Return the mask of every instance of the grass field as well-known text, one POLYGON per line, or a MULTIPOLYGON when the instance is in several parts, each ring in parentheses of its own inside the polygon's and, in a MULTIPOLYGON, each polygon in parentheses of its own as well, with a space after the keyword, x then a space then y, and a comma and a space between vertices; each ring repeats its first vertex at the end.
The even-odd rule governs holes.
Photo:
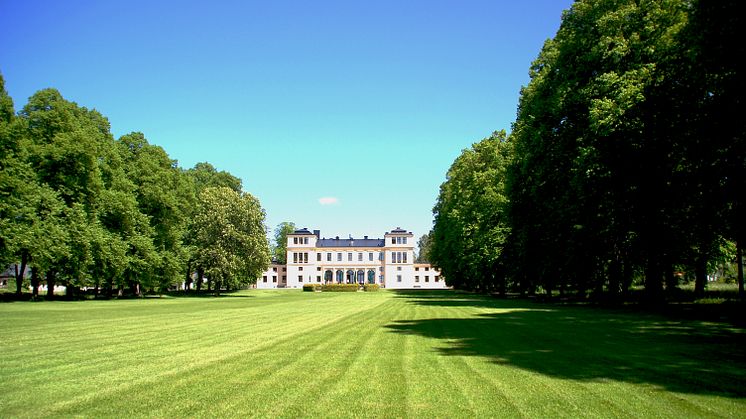
POLYGON ((89 416, 150 416, 173 417, 193 416, 436 417, 623 417, 632 416, 695 417, 746 417, 746 331, 731 326, 586 307, 537 304, 522 300, 501 300, 450 292, 307 293, 296 290, 250 291, 220 298, 177 298, 103 301, 2 303, 0 309, 3 325, 0 331, 0 417, 89 416))

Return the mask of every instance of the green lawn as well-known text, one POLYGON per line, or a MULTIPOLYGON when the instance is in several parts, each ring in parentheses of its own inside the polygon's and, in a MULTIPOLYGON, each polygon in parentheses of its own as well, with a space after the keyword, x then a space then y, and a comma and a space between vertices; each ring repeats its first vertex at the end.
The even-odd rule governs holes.
POLYGON ((713 416, 746 417, 746 333, 726 325, 672 320, 656 316, 590 308, 539 304, 518 300, 500 300, 450 292, 305 293, 294 290, 248 292, 220 298, 173 298, 109 301, 54 302, 21 302, 0 304, 3 326, 0 330, 0 417, 49 416, 152 416, 169 417, 200 416, 429 417, 613 417, 638 416, 690 417, 713 416))

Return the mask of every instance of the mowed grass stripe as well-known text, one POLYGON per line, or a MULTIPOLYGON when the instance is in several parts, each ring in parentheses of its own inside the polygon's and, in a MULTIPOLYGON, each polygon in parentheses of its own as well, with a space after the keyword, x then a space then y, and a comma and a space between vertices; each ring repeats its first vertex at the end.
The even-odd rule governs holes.
POLYGON ((0 396, 0 416, 189 417, 215 416, 298 417, 549 417, 636 417, 653 415, 663 417, 743 417, 746 410, 744 330, 718 325, 668 320, 655 316, 504 300, 450 292, 307 293, 293 290, 279 292, 249 291, 242 297, 58 303, 19 303, 0 305, 0 316, 34 326, 26 331, 19 322, 0 330, 0 347, 4 362, 0 375, 5 390, 0 396))
MULTIPOLYGON (((254 363, 254 352, 261 350, 277 354, 276 348, 282 346, 282 341, 289 340, 297 344, 299 336, 322 327, 327 322, 332 322, 339 312, 348 312, 356 309, 353 304, 335 305, 326 322, 307 315, 310 310, 302 304, 312 303, 306 301, 291 310, 287 310, 288 317, 279 322, 280 317, 275 317, 275 321, 263 324, 261 328, 262 333, 254 333, 256 328, 249 328, 248 332, 251 342, 243 342, 241 333, 234 333, 237 339, 228 344, 219 343, 200 347, 198 356, 185 363, 168 363, 170 367, 161 366, 154 372, 140 371, 135 380, 119 383, 106 391, 99 391, 92 397, 87 397, 66 401, 55 407, 55 414, 73 414, 82 408, 97 415, 104 415, 120 412, 130 415, 151 415, 153 411, 159 409, 164 395, 170 383, 194 383, 195 387, 200 388, 199 382, 214 383, 200 391, 200 398, 213 413, 220 407, 214 391, 228 391, 224 398, 219 398, 224 402, 230 401, 235 388, 227 383, 243 370, 250 369, 254 363), (120 394, 135 394, 141 403, 134 405, 121 398, 120 394), (257 343, 257 334, 266 337, 257 343), (218 379, 222 370, 226 374, 218 379), (283 333, 287 329, 291 332, 283 333)), ((289 362, 293 357, 284 357, 282 362, 289 362)), ((182 387, 191 392, 188 384, 182 387)))
MULTIPOLYGON (((61 368, 59 378, 71 382, 82 391, 78 397, 69 397, 69 389, 55 387, 54 380, 49 380, 49 373, 38 374, 39 370, 28 368, 26 378, 32 382, 15 382, 11 388, 18 388, 17 398, 9 395, 21 409, 31 398, 23 389, 29 386, 37 387, 46 394, 46 401, 53 404, 58 398, 57 408, 95 399, 105 393, 117 393, 139 382, 148 382, 158 375, 170 375, 182 368, 193 368, 208 362, 218 362, 242 344, 250 351, 258 345, 271 345, 274 340, 288 338, 303 328, 319 327, 324 323, 301 315, 309 311, 301 305, 319 302, 306 300, 293 310, 283 310, 284 314, 296 312, 296 317, 292 317, 271 327, 266 321, 272 313, 257 313, 254 308, 248 307, 245 316, 239 314, 240 320, 236 320, 235 315, 226 318, 216 317, 211 321, 198 321, 204 324, 214 323, 212 330, 199 330, 204 333, 183 333, 183 328, 162 331, 171 338, 144 340, 139 336, 125 336, 112 345, 107 346, 113 353, 98 353, 96 343, 79 351, 59 339, 52 341, 72 350, 71 361, 66 361, 66 368, 61 368), (170 346, 177 341, 190 348, 179 356, 169 357, 175 349, 170 346), (82 357, 87 368, 76 368, 82 357), (245 333, 236 333, 241 330, 245 333)), ((331 313, 353 310, 352 305, 336 305, 331 313)), ((92 328, 92 342, 96 341, 95 334, 96 328, 92 328)), ((142 324, 146 330, 154 325, 142 324)), ((108 333, 116 333, 117 329, 113 327, 108 333)), ((160 329, 159 321, 155 321, 156 327, 160 329)))

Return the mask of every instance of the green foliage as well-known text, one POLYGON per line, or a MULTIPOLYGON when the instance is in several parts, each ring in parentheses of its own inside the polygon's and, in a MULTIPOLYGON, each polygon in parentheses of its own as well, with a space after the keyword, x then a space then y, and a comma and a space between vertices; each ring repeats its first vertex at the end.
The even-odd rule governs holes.
POLYGON ((287 264, 287 238, 288 234, 292 234, 296 229, 295 223, 290 222, 282 222, 274 229, 274 236, 275 242, 272 250, 274 259, 280 264, 287 264))
POLYGON ((512 159, 512 144, 506 137, 505 131, 500 131, 463 151, 448 171, 446 182, 441 185, 438 200, 433 210, 435 218, 433 230, 429 236, 430 245, 429 256, 431 263, 440 268, 449 285, 459 288, 488 291, 496 288, 503 291, 505 274, 501 257, 503 247, 510 228, 506 218, 508 201, 505 190, 506 170, 512 159))
MULTIPOLYGON (((198 206, 197 195, 207 187, 224 186, 239 194, 242 181, 226 172, 218 171, 208 163, 200 163, 188 171, 181 170, 162 148, 150 145, 141 133, 131 133, 115 141, 111 135, 108 120, 95 110, 89 110, 65 99, 57 90, 47 89, 34 93, 17 117, 0 75, 0 203, 0 260, 3 264, 18 263, 20 279, 28 269, 33 269, 36 286, 43 277, 51 290, 57 281, 63 282, 71 293, 78 287, 92 287, 110 296, 116 288, 121 296, 127 289, 138 295, 144 290, 161 291, 184 278, 184 267, 197 259, 196 232, 193 223, 198 206)), ((251 275, 257 269, 251 261, 230 272, 251 275)), ((237 280, 223 284, 233 286, 244 281, 237 280)), ((254 246, 261 247, 265 239, 254 246)))
POLYGON ((257 278, 270 264, 269 248, 264 227, 265 214, 257 199, 248 193, 240 193, 228 187, 207 187, 199 196, 200 206, 194 220, 194 225, 197 249, 197 259, 207 275, 215 284, 215 291, 219 294, 221 286, 235 288, 246 283, 252 278, 257 278))
POLYGON ((356 292, 359 290, 359 286, 356 284, 335 284, 329 283, 331 284, 323 284, 321 287, 321 291, 328 292, 356 292))
POLYGON ((713 6, 706 2, 675 0, 648 2, 577 1, 564 15, 558 34, 546 43, 530 70, 531 83, 523 88, 512 136, 515 146, 515 160, 509 172, 510 222, 512 231, 505 250, 513 262, 510 273, 515 288, 528 293, 540 287, 550 294, 553 289, 618 293, 627 291, 636 275, 644 274, 646 290, 652 299, 661 299, 664 283, 670 292, 676 288, 675 266, 697 271, 697 280, 703 290, 707 264, 722 257, 721 237, 727 232, 719 214, 726 214, 739 200, 721 201, 733 179, 744 179, 744 164, 746 152, 730 145, 743 142, 744 120, 726 112, 714 112, 714 101, 743 111, 743 104, 720 90, 726 84, 733 88, 743 84, 742 70, 733 66, 733 61, 718 54, 720 45, 732 45, 729 55, 744 48, 736 31, 743 31, 735 2, 713 6))
POLYGON ((378 284, 369 284, 365 283, 363 287, 364 291, 368 292, 372 292, 379 291, 380 288, 378 284))
POLYGON ((302 288, 304 292, 310 292, 321 291, 322 289, 322 284, 316 283, 307 283, 309 284, 304 284, 302 288))
POLYGON ((419 238, 417 246, 419 250, 415 259, 415 263, 430 263, 430 251, 432 246, 432 242, 431 233, 433 232, 429 232, 424 234, 419 238))

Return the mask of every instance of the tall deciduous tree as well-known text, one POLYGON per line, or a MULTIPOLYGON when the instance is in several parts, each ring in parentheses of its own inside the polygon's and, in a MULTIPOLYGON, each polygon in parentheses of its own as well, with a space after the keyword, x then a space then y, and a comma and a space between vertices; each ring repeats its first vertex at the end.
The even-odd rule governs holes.
POLYGON ((506 171, 512 157, 512 145, 506 138, 505 131, 500 131, 466 149, 453 163, 447 174, 447 180, 441 186, 437 202, 433 210, 435 218, 429 255, 433 264, 440 268, 448 284, 458 288, 486 291, 495 290, 505 292, 505 275, 500 258, 505 241, 510 230, 507 221, 507 198, 505 192, 506 171))
POLYGON ((287 238, 288 234, 292 234, 296 229, 295 223, 289 222, 282 222, 274 229, 274 245, 272 248, 272 257, 280 264, 285 264, 287 257, 287 238))
POLYGON ((428 232, 420 237, 418 241, 418 252, 415 261, 417 263, 430 263, 430 252, 431 248, 432 240, 431 236, 432 232, 428 232))
POLYGON ((253 282, 269 266, 270 260, 269 246, 266 235, 266 228, 264 224, 265 214, 257 199, 250 194, 238 192, 228 187, 208 187, 199 194, 199 209, 194 219, 195 239, 197 247, 197 259, 207 276, 214 284, 214 290, 217 296, 223 286, 231 288, 253 282))

